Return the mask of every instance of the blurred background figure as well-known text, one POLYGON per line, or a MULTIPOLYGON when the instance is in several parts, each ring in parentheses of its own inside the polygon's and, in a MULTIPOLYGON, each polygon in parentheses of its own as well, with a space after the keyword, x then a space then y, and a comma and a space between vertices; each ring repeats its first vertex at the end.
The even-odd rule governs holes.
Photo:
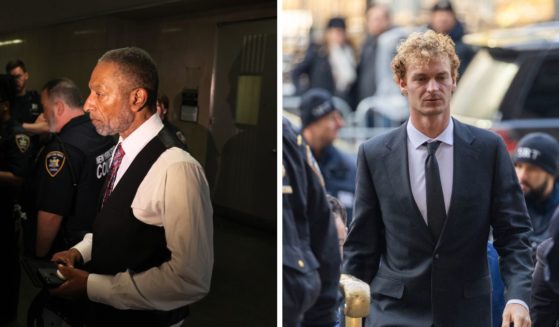
MULTIPOLYGON (((39 134, 48 132, 48 125, 42 113, 43 109, 40 100, 39 93, 35 90, 28 90, 27 83, 29 76, 25 63, 20 59, 15 59, 7 62, 5 69, 7 74, 8 74, 14 79, 16 87, 16 96, 12 108, 12 114, 14 118, 23 128, 28 134, 39 134)), ((36 137, 32 138, 33 143, 39 142, 38 138, 36 137)))
MULTIPOLYGON (((545 133, 529 133, 520 140, 512 156, 517 177, 521 186, 532 227, 532 232, 527 235, 530 243, 534 263, 539 262, 536 266, 533 278, 534 283, 533 290, 539 287, 538 294, 532 294, 532 305, 536 307, 538 311, 547 310, 548 306, 543 304, 546 294, 552 294, 545 290, 546 286, 543 277, 542 249, 538 247, 543 241, 550 237, 549 229, 552 217, 559 205, 559 190, 556 179, 559 160, 559 143, 551 136, 545 133)), ((499 256, 490 241, 487 247, 490 272, 492 283, 492 301, 493 325, 498 326, 502 323, 501 314, 505 305, 504 286, 499 270, 499 256)), ((548 326, 547 322, 542 324, 542 315, 547 317, 547 313, 537 314, 537 324, 535 313, 531 310, 531 314, 534 326, 548 326)), ((551 246, 547 245, 546 250, 551 246)))
POLYGON ((0 325, 7 324, 16 318, 19 294, 20 273, 18 249, 15 225, 14 207, 16 199, 31 161, 31 144, 29 136, 16 131, 17 123, 11 114, 11 110, 15 96, 15 86, 11 77, 7 75, 0 75, 0 247, 3 253, 4 265, 0 273, 0 278, 6 282, 1 293, 2 306, 0 306, 0 325))
POLYGON ((534 257, 535 255, 537 246, 544 240, 550 237, 549 231, 548 231, 553 213, 559 205, 559 187, 556 180, 559 160, 559 142, 551 136, 545 133, 532 133, 525 136, 519 141, 516 151, 513 155, 516 173, 522 189, 531 221, 533 230, 529 237, 534 257))
POLYGON ((15 120, 21 123, 33 123, 43 111, 40 101, 40 97, 37 91, 27 89, 27 82, 29 78, 29 73, 28 73, 24 62, 20 59, 16 59, 6 63, 6 73, 10 75, 14 79, 16 86, 16 97, 12 106, 12 114, 15 120))
POLYGON ((559 209, 554 212, 549 232, 552 238, 542 243, 538 249, 538 260, 534 274, 533 281, 532 303, 531 312, 533 317, 534 326, 555 326, 559 325, 559 209))
POLYGON ((169 111, 170 105, 169 98, 164 94, 160 94, 157 99, 156 111, 164 125, 168 129, 172 135, 174 135, 183 146, 184 151, 188 151, 188 148, 186 138, 182 131, 180 130, 173 124, 169 121, 167 115, 169 111))
POLYGON ((354 98, 351 93, 352 88, 357 77, 355 55, 353 47, 347 35, 345 18, 341 17, 333 17, 327 23, 323 44, 310 43, 302 62, 295 66, 292 72, 292 80, 297 94, 301 94, 306 90, 312 88, 321 88, 327 90, 332 94, 343 99, 351 106, 354 104, 354 98), (303 86, 300 78, 304 75, 308 78, 307 86, 303 86))
POLYGON ((303 95, 300 106, 302 125, 301 133, 307 143, 310 147, 324 178, 327 193, 335 197, 341 202, 348 212, 348 216, 351 217, 354 194, 356 169, 355 158, 339 150, 333 143, 337 138, 339 130, 344 126, 344 121, 340 113, 336 108, 332 99, 332 95, 328 91, 320 89, 312 89, 303 95))
POLYGON ((530 310, 531 317, 533 326, 549 326, 554 327, 559 325, 559 290, 554 290, 550 284, 546 277, 547 261, 545 257, 554 245, 554 240, 550 238, 540 244, 537 249, 536 260, 532 283, 532 292, 530 310))
POLYGON ((367 97, 374 95, 377 89, 376 70, 376 59, 378 40, 381 35, 392 27, 391 16, 389 8, 384 5, 378 5, 374 4, 369 6, 365 14, 366 24, 366 30, 367 36, 361 48, 360 59, 357 71, 357 100, 360 101, 367 97))
POLYGON ((402 96, 394 80, 390 65, 398 44, 409 35, 410 29, 393 26, 390 10, 386 5, 374 4, 369 7, 366 13, 366 26, 367 36, 361 51, 361 57, 358 68, 358 76, 357 91, 358 101, 355 121, 357 125, 372 127, 392 127, 399 126, 408 116, 408 111, 406 98, 402 96))
POLYGON ((437 2, 432 8, 431 11, 430 23, 427 27, 439 33, 448 34, 455 44, 456 52, 460 60, 459 74, 458 77, 462 75, 472 58, 474 53, 472 49, 462 41, 465 31, 463 24, 458 19, 450 1, 446 0, 437 2))

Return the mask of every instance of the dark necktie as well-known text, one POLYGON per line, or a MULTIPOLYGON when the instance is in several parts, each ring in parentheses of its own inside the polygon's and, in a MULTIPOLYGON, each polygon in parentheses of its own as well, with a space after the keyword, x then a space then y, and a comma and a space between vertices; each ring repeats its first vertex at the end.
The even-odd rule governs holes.
POLYGON ((106 187, 104 192, 102 206, 104 204, 110 195, 113 189, 117 173, 123 157, 125 155, 124 151, 119 143, 114 153, 109 174, 108 178, 108 182, 106 183, 106 187))
POLYGON ((438 164, 435 154, 436 151, 441 142, 439 141, 435 141, 430 143, 423 143, 427 146, 428 154, 425 163, 425 176, 426 190, 427 212, 427 219, 429 228, 436 242, 440 235, 446 216, 446 212, 438 164))

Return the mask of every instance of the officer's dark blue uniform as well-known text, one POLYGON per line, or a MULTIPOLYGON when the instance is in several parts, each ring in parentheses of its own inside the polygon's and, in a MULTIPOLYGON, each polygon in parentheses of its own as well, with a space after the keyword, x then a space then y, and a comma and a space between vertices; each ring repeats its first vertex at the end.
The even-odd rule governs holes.
POLYGON ((337 149, 333 144, 324 148, 318 160, 318 164, 325 181, 325 186, 328 193, 338 199, 347 210, 348 224, 349 225, 351 221, 355 189, 356 167, 356 158, 337 149))
MULTIPOLYGON (((0 273, 0 280, 4 281, 0 297, 2 304, 0 308, 0 326, 15 319, 17 311, 20 275, 18 249, 15 228, 14 206, 19 190, 17 183, 10 182, 10 178, 2 176, 0 180, 0 249, 2 249, 3 263, 0 273)), ((5 90, 6 75, 2 75, 0 101, 0 173, 5 174, 11 174, 22 179, 26 174, 31 161, 31 146, 30 139, 27 135, 15 133, 14 129, 17 124, 9 115, 9 101, 6 97, 5 90)))
POLYGON ((14 104, 12 107, 12 117, 19 123, 33 123, 37 118, 43 111, 38 92, 31 90, 33 91, 28 91, 23 95, 15 97, 14 104))
POLYGON ((321 175, 308 146, 304 142, 301 136, 296 134, 289 122, 284 119, 283 124, 283 185, 282 190, 283 200, 283 326, 333 326, 336 321, 336 310, 338 306, 338 286, 340 274, 340 260, 336 230, 326 198, 321 175))
MULTIPOLYGON (((113 138, 108 136, 105 137, 98 135, 87 113, 69 121, 61 130, 41 151, 36 160, 34 184, 35 195, 34 216, 39 210, 63 216, 63 220, 61 228, 51 248, 51 253, 67 249, 82 240, 83 236, 91 230, 98 203, 99 194, 110 165, 110 160, 115 142, 113 138)), ((28 243, 29 249, 34 252, 34 241, 32 245, 28 243)))

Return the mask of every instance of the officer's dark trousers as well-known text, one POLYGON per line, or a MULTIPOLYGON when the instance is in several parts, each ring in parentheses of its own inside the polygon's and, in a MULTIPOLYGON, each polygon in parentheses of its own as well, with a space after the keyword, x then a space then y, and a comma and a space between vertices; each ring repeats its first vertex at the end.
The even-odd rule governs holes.
POLYGON ((0 280, 2 284, 1 288, 0 297, 2 305, 0 307, 0 325, 5 324, 16 319, 17 309, 19 297, 20 271, 18 249, 15 231, 15 226, 12 206, 12 202, 6 203, 0 202, 0 247, 3 259, 2 269, 0 269, 0 280))

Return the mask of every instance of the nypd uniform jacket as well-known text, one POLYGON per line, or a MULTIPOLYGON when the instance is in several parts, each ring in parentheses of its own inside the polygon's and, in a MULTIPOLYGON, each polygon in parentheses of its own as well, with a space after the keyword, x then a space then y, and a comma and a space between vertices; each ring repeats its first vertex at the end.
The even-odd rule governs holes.
MULTIPOLYGON (((324 178, 327 193, 337 198, 343 205, 346 209, 348 218, 351 219, 355 188, 356 166, 356 158, 352 158, 348 155, 343 153, 331 144, 322 151, 318 163, 321 172, 324 178)), ((348 221, 349 226, 350 221, 348 221)))
MULTIPOLYGON (((0 171, 8 171, 17 176, 24 177, 26 174, 32 159, 30 155, 31 146, 30 137, 25 134, 19 133, 15 133, 14 129, 16 126, 16 121, 12 119, 0 126, 0 145, 1 149, 0 154, 0 171)), ((4 186, 1 190, 5 190, 4 186)))
POLYGON ((338 305, 338 285, 340 273, 340 261, 337 236, 334 224, 326 198, 321 175, 309 148, 303 141, 301 135, 296 135, 291 125, 284 118, 283 125, 283 297, 283 313, 284 325, 296 326, 300 323, 329 325, 336 323, 336 309, 338 305))
POLYGON ((115 142, 113 138, 100 136, 96 131, 88 115, 86 114, 70 120, 45 148, 39 154, 36 164, 36 209, 64 216, 62 228, 55 245, 65 246, 64 250, 80 241, 87 232, 91 231, 92 223, 95 216, 100 191, 104 181, 104 177, 108 173, 111 154, 115 142), (61 243, 56 243, 61 241, 60 236, 65 240, 61 243))

